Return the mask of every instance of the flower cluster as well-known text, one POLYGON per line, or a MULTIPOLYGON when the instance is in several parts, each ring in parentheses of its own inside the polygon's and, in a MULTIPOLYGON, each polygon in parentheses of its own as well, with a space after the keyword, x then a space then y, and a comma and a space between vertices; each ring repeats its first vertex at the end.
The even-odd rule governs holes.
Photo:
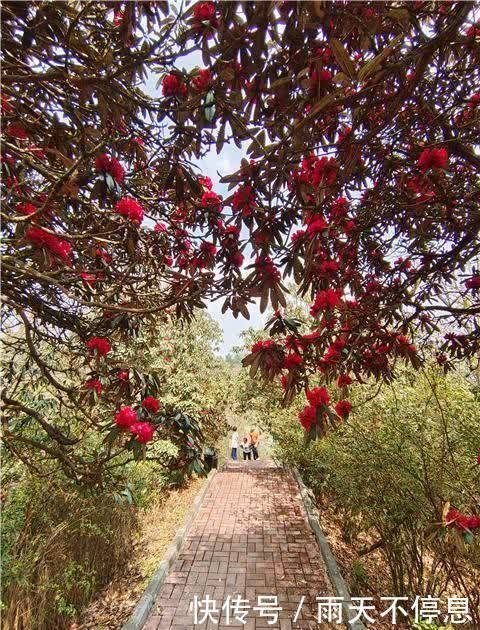
POLYGON ((310 314, 315 318, 322 311, 326 311, 335 309, 340 304, 343 293, 342 289, 329 289, 318 292, 310 309, 310 314))
POLYGON ((255 192, 251 185, 246 184, 239 187, 234 194, 232 200, 232 207, 235 212, 241 212, 243 217, 245 218, 250 216, 255 206, 255 192))
POLYGON ((91 354, 95 354, 99 357, 105 356, 111 351, 111 347, 110 343, 107 339, 95 336, 85 343, 87 347, 91 354))
POLYGON ((259 341, 253 344, 251 351, 253 353, 257 353, 270 348, 275 345, 273 340, 266 340, 264 341, 259 341))
POLYGON ((115 157, 111 157, 107 154, 103 153, 96 158, 95 163, 95 169, 99 172, 109 174, 118 184, 122 183, 124 175, 124 171, 119 161, 115 157))
MULTIPOLYGON (((153 438, 155 427, 150 423, 137 421, 137 412, 129 406, 125 406, 117 412, 114 419, 116 426, 120 428, 123 431, 129 431, 135 438, 138 443, 149 443, 153 438)), ((146 404, 151 405, 151 400, 158 402, 153 397, 147 397, 141 405, 145 407, 145 402, 150 401, 146 404)))
POLYGON ((124 197, 117 202, 115 209, 118 214, 127 218, 134 224, 138 226, 142 223, 144 215, 144 211, 141 205, 137 201, 130 197, 124 197))
POLYGON ((30 226, 26 233, 26 237, 34 246, 47 249, 49 253, 61 259, 65 262, 70 262, 71 251, 72 249, 70 243, 64 239, 37 226, 30 226))
POLYGON ((201 93, 206 92, 211 86, 213 82, 213 77, 212 73, 210 69, 200 69, 196 75, 191 79, 191 84, 193 88, 196 92, 201 93))
POLYGON ((216 6, 214 2, 210 1, 200 1, 195 4, 193 8, 193 25, 196 30, 202 30, 206 27, 211 27, 216 28, 218 25, 218 20, 216 16, 216 6))
POLYGON ((428 170, 433 169, 443 170, 447 168, 448 162, 449 157, 446 149, 425 149, 421 154, 418 161, 418 167, 424 172, 428 170))
POLYGON ((187 92, 187 86, 178 75, 174 74, 168 74, 163 78, 162 83, 162 92, 165 97, 176 97, 185 96, 187 92))
POLYGON ((480 516, 478 515, 467 516, 462 513, 455 508, 451 508, 446 515, 445 519, 445 523, 446 527, 454 527, 458 530, 462 532, 466 532, 474 530, 480 528, 480 516))
POLYGON ((278 282, 280 279, 280 271, 276 267, 270 257, 267 256, 263 257, 257 257, 255 263, 255 268, 259 277, 264 281, 269 282, 278 282))

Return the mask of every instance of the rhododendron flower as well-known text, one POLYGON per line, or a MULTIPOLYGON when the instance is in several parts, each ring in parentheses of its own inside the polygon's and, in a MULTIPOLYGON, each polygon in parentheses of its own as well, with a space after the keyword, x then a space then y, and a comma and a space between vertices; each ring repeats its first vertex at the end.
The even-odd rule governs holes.
POLYGON ((13 106, 7 97, 3 94, 1 94, 0 97, 0 107, 2 112, 6 114, 11 114, 14 110, 13 106))
POLYGON ((326 406, 330 405, 330 398, 328 392, 325 387, 316 387, 311 390, 307 390, 306 395, 309 402, 313 407, 326 406))
POLYGON ((418 161, 418 167, 423 171, 431 169, 446 169, 448 162, 448 154, 446 149, 425 149, 421 154, 418 161))
POLYGON ((208 190, 203 193, 201 201, 201 206, 204 208, 210 208, 214 209, 218 211, 222 203, 222 198, 218 194, 211 190, 208 190))
POLYGON ((185 96, 187 92, 187 86, 181 79, 178 75, 174 74, 169 74, 164 77, 162 81, 162 91, 163 95, 167 97, 176 96, 185 96))
POLYGON ((317 331, 312 331, 314 332, 302 335, 300 342, 301 346, 304 348, 309 345, 315 343, 319 341, 321 337, 320 333, 317 331))
POLYGON ((138 226, 143 222, 144 212, 142 207, 137 201, 130 197, 124 197, 117 202, 115 209, 117 213, 127 218, 133 223, 138 226))
POLYGON ((151 424, 147 422, 136 422, 130 425, 129 428, 130 432, 134 435, 136 440, 141 443, 146 443, 150 442, 153 438, 155 427, 151 424))
POLYGON ((302 364, 302 358, 299 354, 295 353, 289 353, 285 358, 283 364, 283 368, 286 369, 290 370, 294 369, 298 367, 302 364))
POLYGON ((193 12, 194 20, 196 28, 202 27, 202 25, 207 26, 217 26, 218 22, 216 16, 216 6, 214 2, 210 1, 202 1, 196 3, 193 8, 193 12))
POLYGON ((471 290, 473 290, 480 289, 480 275, 476 275, 465 280, 465 285, 466 289, 471 290))
POLYGON ((272 282, 278 282, 280 279, 280 273, 269 256, 264 257, 257 257, 255 261, 255 268, 257 272, 261 279, 272 282))
POLYGON ((96 158, 95 163, 95 169, 100 172, 110 174, 113 179, 119 184, 121 184, 123 180, 124 175, 124 171, 119 161, 115 157, 111 157, 107 154, 103 153, 96 158))
POLYGON ((26 216, 33 214, 37 211, 37 207, 33 204, 29 202, 24 202, 26 203, 21 203, 16 205, 16 208, 15 208, 17 212, 26 216))
POLYGON ((285 390, 287 385, 288 377, 287 375, 282 375, 280 380, 282 389, 285 390))
POLYGON ((148 411, 152 413, 158 413, 158 412, 160 408, 160 404, 159 400, 151 396, 147 396, 142 402, 142 406, 148 411))
POLYGON ((86 343, 86 345, 91 354, 95 354, 100 357, 105 356, 111 351, 111 346, 109 342, 106 338, 102 338, 94 336, 86 343))
POLYGON ((31 226, 27 231, 25 236, 34 246, 46 248, 50 253, 57 256, 66 262, 70 261, 71 250, 71 246, 67 241, 36 226, 31 226))
POLYGON ((95 283, 97 279, 96 275, 94 274, 89 273, 85 272, 80 272, 80 276, 84 282, 88 285, 92 287, 95 283))
POLYGON ((347 217, 349 208, 349 204, 347 200, 343 197, 339 197, 333 202, 332 207, 330 213, 330 218, 335 220, 339 220, 343 219, 347 217))
POLYGON ((203 176, 199 178, 199 182, 200 184, 203 188, 208 190, 212 190, 213 186, 213 183, 210 177, 207 176, 203 176))
POLYGON ((17 139, 23 140, 28 138, 28 134, 24 128, 19 125, 13 123, 9 125, 8 125, 6 129, 6 133, 10 136, 17 139))
POLYGON ((291 238, 292 242, 292 243, 296 243, 299 240, 306 234, 305 230, 298 230, 294 233, 293 233, 291 238))
POLYGON ((339 270, 340 266, 338 262, 334 260, 328 260, 321 263, 320 262, 319 269, 320 273, 327 275, 331 275, 336 273, 339 270))
POLYGON ((85 387, 88 389, 96 390, 94 391, 99 395, 102 391, 102 385, 101 383, 98 379, 92 378, 85 382, 85 387))
POLYGON ((468 516, 462 513, 455 508, 451 508, 448 512, 445 518, 445 524, 447 527, 452 526, 459 530, 464 532, 471 531, 475 529, 480 528, 480 516, 476 515, 468 516))
POLYGON ((263 350, 265 350, 273 346, 275 341, 271 340, 266 340, 264 341, 259 341, 253 344, 251 351, 253 353, 257 353, 263 350))
POLYGON ((340 304, 343 293, 342 289, 330 289, 321 291, 317 294, 310 310, 310 314, 314 317, 316 317, 320 311, 328 310, 332 310, 340 304))
POLYGON ((305 430, 309 431, 312 427, 312 426, 316 424, 317 420, 317 411, 315 407, 308 405, 299 413, 298 417, 301 424, 305 430))
POLYGON ((307 229, 307 233, 311 236, 315 236, 316 234, 320 234, 325 231, 328 227, 327 223, 323 217, 314 216, 309 224, 307 229))
POLYGON ((337 385, 338 387, 342 387, 350 385, 352 382, 352 380, 348 374, 340 374, 337 381, 337 385))
POLYGON ((207 91, 211 86, 213 82, 213 77, 212 73, 210 69, 200 69, 197 75, 192 78, 191 83, 194 90, 199 93, 207 91))
POLYGON ((335 410, 338 415, 342 418, 343 418, 349 414, 352 408, 352 407, 351 403, 347 400, 341 400, 335 404, 335 410))
POLYGON ((243 185, 238 188, 234 194, 232 200, 232 207, 235 212, 242 212, 243 217, 246 217, 250 216, 255 205, 255 193, 253 189, 250 185, 243 185))
POLYGON ((119 410, 115 416, 115 424, 119 427, 123 429, 128 429, 132 424, 136 423, 137 419, 137 414, 131 407, 127 406, 119 410))

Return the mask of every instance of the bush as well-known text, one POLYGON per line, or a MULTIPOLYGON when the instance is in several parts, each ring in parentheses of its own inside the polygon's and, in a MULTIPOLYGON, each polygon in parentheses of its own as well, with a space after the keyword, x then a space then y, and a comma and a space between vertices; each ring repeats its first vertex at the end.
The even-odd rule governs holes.
POLYGON ((405 371, 393 386, 353 388, 351 395, 354 411, 348 422, 322 440, 306 445, 302 429, 297 422, 278 416, 271 428, 276 438, 276 454, 285 464, 297 466, 320 500, 331 499, 342 515, 344 538, 353 544, 363 532, 373 535, 386 559, 390 572, 392 589, 398 595, 430 594, 439 596, 450 589, 470 598, 470 609, 478 611, 478 589, 474 586, 480 583, 480 535, 471 536, 444 526, 444 517, 449 504, 468 514, 478 513, 480 506, 478 493, 479 467, 476 462, 480 439, 479 406, 465 377, 446 375, 433 368, 418 375, 405 371))

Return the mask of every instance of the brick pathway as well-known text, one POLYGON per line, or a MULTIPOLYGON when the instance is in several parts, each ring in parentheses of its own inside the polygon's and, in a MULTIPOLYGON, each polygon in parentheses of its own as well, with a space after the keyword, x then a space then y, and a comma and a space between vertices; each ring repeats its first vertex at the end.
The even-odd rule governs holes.
POLYGON ((314 628, 340 628, 336 625, 315 623, 316 606, 315 597, 333 595, 319 550, 306 518, 296 482, 283 470, 273 468, 267 461, 265 469, 247 462, 246 466, 231 465, 227 470, 216 474, 170 574, 160 592, 144 630, 189 630, 195 628, 225 630, 232 627, 254 630, 277 628, 282 630, 314 628), (269 618, 260 616, 260 611, 249 608, 245 626, 232 616, 228 625, 225 610, 213 615, 218 624, 208 620, 200 625, 194 625, 191 603, 195 595, 202 599, 209 595, 220 609, 228 596, 238 595, 247 600, 250 607, 256 606, 258 595, 278 596, 279 618, 277 623, 269 624, 269 618), (303 595, 305 600, 296 623, 292 621, 303 595))

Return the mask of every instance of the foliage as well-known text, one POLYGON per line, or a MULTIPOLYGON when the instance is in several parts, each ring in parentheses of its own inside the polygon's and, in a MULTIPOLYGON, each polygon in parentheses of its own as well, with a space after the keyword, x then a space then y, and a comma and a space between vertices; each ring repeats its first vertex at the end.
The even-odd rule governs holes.
MULTIPOLYGON (((430 366, 419 375, 405 369, 394 384, 380 389, 373 383, 365 388, 355 387, 352 396, 356 411, 343 426, 320 441, 306 444, 303 431, 288 418, 275 416, 271 425, 276 445, 276 456, 285 463, 300 469, 307 484, 313 489, 320 501, 332 501, 342 518, 342 529, 345 539, 355 543, 362 533, 369 533, 386 558, 390 572, 392 589, 397 595, 427 593, 439 596, 452 591, 470 599, 470 609, 474 611, 473 621, 478 624, 478 583, 480 575, 480 538, 447 519, 452 506, 466 514, 478 514, 480 507, 479 485, 480 468, 476 460, 480 439, 479 406, 472 393, 471 383, 459 374, 447 376, 430 366)), ((356 543, 359 554, 365 552, 356 543)))
MULTIPOLYGON (((180 485, 189 473, 202 471, 198 458, 205 440, 217 440, 225 431, 224 413, 230 387, 229 377, 214 352, 220 336, 218 326, 207 315, 200 315, 191 323, 181 328, 159 320, 143 328, 136 338, 118 346, 119 371, 128 368, 128 380, 120 379, 116 386, 129 390, 123 396, 133 398, 140 379, 145 379, 147 389, 154 379, 164 408, 179 409, 199 429, 199 440, 186 452, 174 426, 160 426, 157 430, 159 437, 139 461, 131 461, 125 448, 117 456, 106 461, 101 477, 71 479, 70 470, 57 465, 57 458, 44 456, 33 448, 19 458, 6 440, 3 460, 2 561, 4 617, 5 628, 66 628, 101 587, 123 572, 137 537, 139 509, 148 509, 157 498, 165 496, 170 486, 180 485)), ((105 458, 105 438, 111 437, 111 409, 106 390, 101 398, 95 401, 96 421, 103 429, 82 434, 86 423, 84 416, 61 407, 55 421, 64 433, 82 435, 78 443, 65 449, 66 456, 76 467, 81 456, 96 470, 105 458)), ((34 408, 49 404, 53 392, 44 387, 33 364, 22 375, 23 380, 17 389, 17 395, 34 408)), ((42 439, 35 427, 24 419, 16 431, 28 442, 42 439)), ((83 390, 83 396, 96 396, 94 391, 83 390)), ((50 447, 44 439, 41 446, 50 447)), ((176 421, 173 411, 170 422, 176 421)))
MULTIPOLYGON (((225 298, 224 308, 245 316, 255 297, 263 309, 286 303, 281 275, 293 277, 312 304, 314 338, 298 340, 298 324, 278 317, 271 327, 281 340, 255 351, 246 361, 273 379, 286 361, 285 335, 294 335, 287 348, 300 356, 287 377, 286 403, 308 385, 308 377, 321 366, 327 383, 346 371, 363 383, 369 376, 390 381, 399 360, 419 368, 427 346, 435 346, 439 362, 448 370, 455 359, 478 360, 478 254, 478 93, 478 25, 474 3, 346 2, 332 3, 199 2, 178 12, 175 2, 5 2, 2 8, 2 170, 4 258, 1 272, 6 308, 3 327, 14 362, 7 371, 5 439, 11 452, 28 461, 32 452, 56 459, 69 477, 97 484, 106 461, 83 452, 81 445, 102 428, 95 404, 86 405, 80 366, 87 360, 91 388, 108 381, 110 414, 131 401, 113 382, 121 345, 137 333, 150 315, 161 316, 171 307, 174 320, 187 320, 211 299, 225 298), (235 191, 224 201, 191 165, 214 147, 219 154, 232 140, 251 157, 222 179, 235 191), (33 365, 49 397, 26 402, 16 389, 33 365), (68 432, 56 419, 67 409, 79 418, 80 431, 68 432), (205 69, 179 70, 190 53, 201 50, 205 69), (21 432, 24 425, 34 426, 34 439, 21 432), (246 254, 252 250, 252 263, 240 272, 246 254)), ((180 410, 163 409, 160 417, 145 416, 140 405, 122 419, 132 458, 140 456, 163 420, 172 426, 181 451, 189 451, 188 419, 180 410)), ((317 425, 338 420, 328 404, 312 407, 304 420, 317 425)), ((155 381, 148 384, 138 375, 137 401, 157 394, 155 381)), ((124 456, 124 440, 111 440, 106 460, 124 456)))

